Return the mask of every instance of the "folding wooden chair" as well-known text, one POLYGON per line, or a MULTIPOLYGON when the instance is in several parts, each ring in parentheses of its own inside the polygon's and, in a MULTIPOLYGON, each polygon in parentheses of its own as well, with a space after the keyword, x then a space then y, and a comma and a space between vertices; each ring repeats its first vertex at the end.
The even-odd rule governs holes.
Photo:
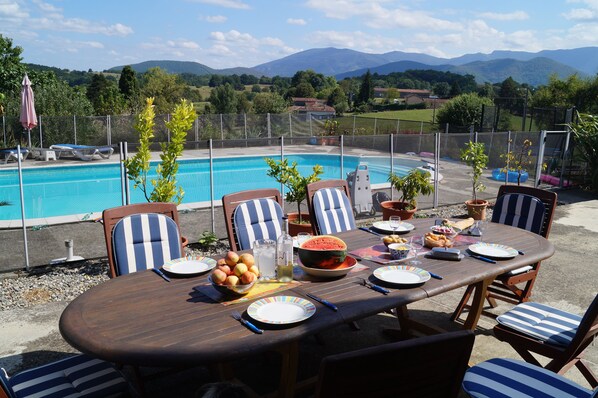
MULTIPOLYGON (((171 259, 181 257, 183 252, 182 242, 178 225, 178 211, 176 205, 172 203, 150 202, 148 203, 134 204, 107 209, 103 211, 103 222, 108 258, 110 269, 110 278, 120 275, 119 268, 117 264, 113 241, 113 231, 115 227, 123 218, 138 214, 157 214, 166 216, 174 221, 174 226, 172 222, 165 221, 169 226, 165 234, 161 233, 146 236, 146 241, 151 247, 150 241, 166 240, 169 241, 169 255, 162 254, 162 263, 158 264, 161 260, 157 259, 152 262, 158 266, 171 259), (178 234, 178 244, 173 244, 176 238, 174 234, 178 234)), ((138 264, 125 265, 126 261, 123 257, 120 262, 123 269, 139 270, 138 264)), ((119 233, 124 234, 124 229, 121 229, 119 233)), ((142 235, 136 242, 139 243, 139 239, 143 239, 142 235)), ((155 223, 157 218, 152 217, 155 223)), ((121 253, 125 253, 124 249, 121 253)))
POLYGON ((351 230, 356 228, 355 220, 350 198, 350 194, 347 182, 344 180, 321 180, 307 185, 307 201, 312 225, 315 233, 319 235, 336 233, 351 230))
POLYGON ((282 229, 282 198, 279 189, 256 189, 227 194, 222 197, 222 202, 228 239, 232 251, 251 249, 251 246, 256 239, 277 239, 282 229))
POLYGON ((542 366, 531 353, 535 353, 550 358, 550 362, 544 368, 560 374, 567 372, 572 366, 576 366, 593 388, 598 387, 598 380, 591 370, 584 362, 582 358, 583 351, 590 345, 598 333, 598 294, 582 317, 543 304, 528 302, 517 305, 511 310, 497 317, 498 324, 493 329, 496 338, 509 344, 518 352, 525 361, 538 366, 542 366))
MULTIPOLYGON (((512 185, 502 185, 499 189, 496 203, 494 207, 492 222, 496 222, 514 226, 534 232, 546 238, 549 236, 555 209, 557 204, 557 193, 531 187, 512 185), (540 211, 539 201, 543 206, 543 211, 540 211)), ((487 299, 491 307, 497 307, 496 299, 515 304, 530 301, 532 291, 540 266, 540 262, 538 262, 498 276, 487 289, 487 299)), ((467 304, 473 291, 473 286, 468 286, 460 302, 451 317, 453 321, 457 319, 465 308, 470 308, 467 304)), ((494 317, 494 315, 484 311, 485 315, 494 317)))
POLYGON ((598 387, 593 392, 555 373, 534 365, 521 361, 510 359, 494 358, 476 365, 466 371, 463 382, 463 390, 473 398, 504 397, 543 397, 548 396, 566 398, 595 398, 598 394, 598 387))
POLYGON ((433 397, 444 398, 457 397, 474 343, 474 334, 470 331, 459 331, 450 333, 429 336, 372 347, 327 357, 321 363, 316 390, 316 397, 322 398, 333 397, 433 397))
POLYGON ((0 367, 0 398, 46 397, 115 397, 128 396, 129 385, 120 372, 111 363, 80 354, 20 372, 8 378, 4 370, 0 367))

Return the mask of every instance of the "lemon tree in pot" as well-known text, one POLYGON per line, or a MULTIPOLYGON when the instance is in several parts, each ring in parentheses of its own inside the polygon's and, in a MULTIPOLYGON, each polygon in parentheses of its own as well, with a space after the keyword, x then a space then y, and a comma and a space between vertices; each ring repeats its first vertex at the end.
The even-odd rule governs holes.
POLYGON ((383 220, 388 220, 393 215, 398 215, 403 220, 412 218, 417 209, 417 202, 416 200, 419 195, 429 195, 434 192, 434 188, 430 179, 431 175, 428 171, 424 171, 420 169, 412 169, 407 175, 402 177, 392 173, 389 175, 388 180, 393 188, 400 193, 400 197, 398 201, 386 201, 381 203, 383 216, 383 220))
POLYGON ((309 215, 301 212, 301 203, 306 199, 307 191, 307 184, 321 180, 319 176, 324 172, 322 166, 315 164, 312 169, 312 173, 308 176, 302 176, 297 167, 297 162, 292 162, 289 166, 289 159, 286 158, 281 161, 277 161, 271 158, 264 158, 269 167, 267 175, 274 178, 278 182, 284 185, 287 189, 284 199, 288 202, 297 204, 297 213, 288 213, 289 227, 289 232, 293 237, 299 232, 307 232, 312 233, 312 227, 310 221, 309 215))
POLYGON ((488 162, 488 156, 485 152, 485 147, 484 143, 481 143, 469 141, 461 151, 460 156, 462 161, 471 167, 472 187, 472 199, 465 202, 468 209, 468 214, 476 220, 482 220, 486 218, 486 209, 489 201, 478 199, 477 194, 479 192, 483 192, 486 187, 480 180, 488 162))

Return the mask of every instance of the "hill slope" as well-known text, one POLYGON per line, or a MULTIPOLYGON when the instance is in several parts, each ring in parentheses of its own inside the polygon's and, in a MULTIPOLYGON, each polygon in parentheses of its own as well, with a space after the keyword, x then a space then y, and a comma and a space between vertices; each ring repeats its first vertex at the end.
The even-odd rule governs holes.
MULTIPOLYGON (((200 63, 187 61, 153 60, 129 65, 138 73, 144 73, 149 69, 155 67, 159 67, 170 73, 177 74, 188 73, 201 76, 214 74, 229 75, 235 74, 239 75, 244 74, 254 75, 259 77, 263 74, 250 68, 241 67, 222 69, 214 69, 200 63)), ((117 66, 109 69, 110 72, 119 72, 123 69, 124 65, 122 66, 117 66)))

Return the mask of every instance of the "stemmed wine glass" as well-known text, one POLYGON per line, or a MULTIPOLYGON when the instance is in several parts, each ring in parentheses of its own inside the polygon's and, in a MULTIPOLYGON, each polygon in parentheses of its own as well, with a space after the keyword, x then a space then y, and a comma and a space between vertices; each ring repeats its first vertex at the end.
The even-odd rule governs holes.
POLYGON ((398 216, 390 216, 389 219, 389 224, 393 231, 393 235, 394 233, 396 236, 396 231, 399 227, 401 222, 401 218, 398 216))
POLYGON ((419 251, 423 248, 424 244, 424 236, 412 236, 410 240, 410 244, 413 249, 414 253, 414 257, 410 262, 410 264, 416 266, 421 264, 422 262, 418 259, 418 255, 419 251))

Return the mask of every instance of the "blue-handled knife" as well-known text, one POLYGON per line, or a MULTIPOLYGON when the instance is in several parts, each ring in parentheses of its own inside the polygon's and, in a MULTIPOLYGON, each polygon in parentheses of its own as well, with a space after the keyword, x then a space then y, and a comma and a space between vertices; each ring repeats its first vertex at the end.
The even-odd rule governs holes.
POLYGON ((469 256, 477 259, 483 261, 494 264, 496 264, 496 261, 492 259, 482 256, 475 254, 473 254, 469 253, 469 256))
POLYGON ((428 272, 432 278, 439 279, 437 280, 442 280, 443 278, 443 277, 437 274, 433 273, 429 271, 428 272))
POLYGON ((373 290, 383 294, 386 295, 391 292, 389 290, 377 285, 372 283, 368 281, 363 278, 358 278, 361 280, 361 284, 373 290))
POLYGON ((156 268, 152 268, 152 272, 153 271, 161 277, 168 282, 172 281, 170 279, 170 278, 165 275, 160 269, 156 268))
POLYGON ((328 307, 334 311, 338 311, 338 307, 330 302, 326 300, 312 294, 308 293, 306 293, 307 296, 315 300, 328 307))
POLYGON ((369 233, 373 234, 377 236, 384 236, 384 235, 371 230, 371 229, 364 227, 359 227, 359 229, 369 233))
POLYGON ((263 334, 264 331, 242 317, 241 317, 240 313, 239 313, 235 311, 231 314, 233 318, 239 321, 246 327, 255 333, 259 334, 263 334))

